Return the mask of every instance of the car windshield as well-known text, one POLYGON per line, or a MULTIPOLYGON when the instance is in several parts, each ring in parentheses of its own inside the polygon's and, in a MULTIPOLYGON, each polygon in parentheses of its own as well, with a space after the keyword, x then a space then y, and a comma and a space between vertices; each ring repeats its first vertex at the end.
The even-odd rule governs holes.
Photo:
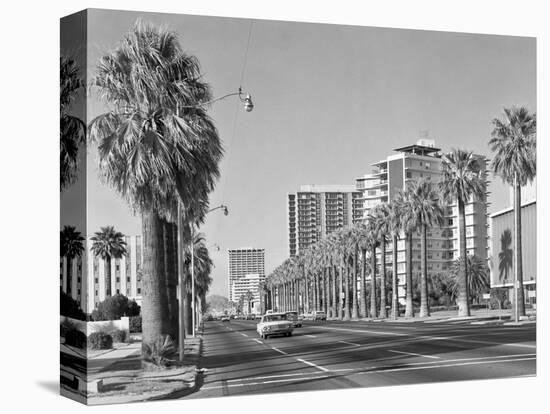
POLYGON ((276 315, 268 315, 264 317, 264 322, 270 322, 277 321, 281 321, 286 319, 285 315, 278 315, 274 314, 276 315))

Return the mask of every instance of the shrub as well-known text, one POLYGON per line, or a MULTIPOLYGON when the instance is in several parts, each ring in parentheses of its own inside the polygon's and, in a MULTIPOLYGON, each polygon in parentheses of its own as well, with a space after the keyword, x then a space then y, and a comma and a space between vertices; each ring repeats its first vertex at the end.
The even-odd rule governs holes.
POLYGON ((142 349, 142 354, 143 360, 152 364, 159 368, 163 368, 173 364, 177 361, 178 354, 178 350, 174 341, 173 341, 168 334, 159 338, 156 342, 149 344, 143 342, 142 349))
POLYGON ((142 317, 140 316, 133 316, 129 318, 129 332, 132 333, 141 333, 142 331, 142 317))
POLYGON ((64 334, 65 340, 65 345, 73 346, 79 348, 85 348, 87 340, 85 333, 82 332, 76 328, 72 327, 67 329, 64 334))
POLYGON ((127 331, 123 330, 116 330, 110 333, 113 342, 120 343, 126 342, 129 338, 128 339, 127 331))
POLYGON ((68 317, 75 319, 82 320, 86 320, 86 316, 80 307, 79 303, 70 296, 65 293, 66 292, 61 291, 60 298, 60 315, 68 317))
POLYGON ((94 350, 107 349, 112 349, 113 338, 108 334, 104 332, 100 331, 99 332, 95 332, 91 334, 88 338, 89 347, 94 350))
MULTIPOLYGON (((118 320, 123 316, 127 316, 130 301, 127 297, 121 294, 117 294, 107 298, 103 301, 98 304, 96 309, 92 313, 92 317, 95 321, 118 320)), ((132 306, 132 311, 136 312, 133 305, 132 306)))

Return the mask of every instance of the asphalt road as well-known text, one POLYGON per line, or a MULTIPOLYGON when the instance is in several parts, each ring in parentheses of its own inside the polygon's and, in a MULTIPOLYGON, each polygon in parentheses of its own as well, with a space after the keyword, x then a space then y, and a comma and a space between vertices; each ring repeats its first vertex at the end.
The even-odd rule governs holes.
POLYGON ((536 324, 517 326, 489 325, 472 325, 468 322, 415 323, 381 322, 304 322, 304 327, 295 329, 292 337, 272 337, 263 341, 255 331, 256 321, 234 321, 228 322, 205 322, 201 367, 206 371, 199 380, 200 389, 185 398, 198 398, 265 393, 369 387, 449 381, 531 376, 536 375, 536 324))

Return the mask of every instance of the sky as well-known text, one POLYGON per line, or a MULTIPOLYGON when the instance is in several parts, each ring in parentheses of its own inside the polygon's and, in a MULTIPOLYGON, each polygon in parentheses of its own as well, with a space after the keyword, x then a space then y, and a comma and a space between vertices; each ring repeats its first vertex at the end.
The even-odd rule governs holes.
MULTIPOLYGON (((530 38, 303 23, 134 12, 91 10, 89 14, 87 62, 88 78, 93 77, 98 58, 113 49, 138 18, 177 31, 183 49, 199 58, 205 80, 211 85, 215 97, 236 91, 240 85, 251 94, 256 108, 247 114, 235 96, 216 103, 209 110, 225 147, 220 179, 210 201, 212 208, 222 203, 229 207, 229 216, 214 211, 200 229, 206 236, 215 265, 211 293, 227 295, 227 249, 246 246, 266 249, 266 275, 287 257, 286 193, 296 191, 302 184, 354 184, 356 178, 372 171, 371 164, 391 154, 393 149, 415 142, 425 130, 443 151, 461 147, 490 157, 488 145, 492 119, 501 115, 503 106, 524 105, 536 113, 536 46, 534 38, 530 38)), ((93 147, 88 150, 86 169, 88 206, 87 227, 89 235, 104 225, 113 225, 126 235, 140 234, 140 221, 117 195, 98 180, 96 155, 93 147)), ((495 177, 491 182, 490 212, 509 207, 508 189, 495 177)), ((92 93, 88 99, 87 120, 106 110, 92 93)), ((80 187, 78 183, 61 197, 69 200, 80 187)), ((65 53, 80 53, 71 45, 67 45, 65 53)))

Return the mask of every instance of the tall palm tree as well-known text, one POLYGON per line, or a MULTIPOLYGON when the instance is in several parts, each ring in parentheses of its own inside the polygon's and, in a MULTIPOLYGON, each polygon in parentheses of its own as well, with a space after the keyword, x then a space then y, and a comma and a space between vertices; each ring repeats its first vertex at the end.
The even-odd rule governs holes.
POLYGON ((387 203, 383 203, 372 208, 368 216, 371 226, 370 226, 372 233, 380 248, 380 305, 379 318, 387 318, 386 305, 386 293, 385 289, 386 283, 387 266, 386 255, 387 237, 390 232, 390 218, 391 214, 389 206, 387 203))
POLYGON ((515 280, 517 284, 513 289, 516 293, 515 308, 515 314, 516 320, 525 315, 522 262, 521 219, 521 187, 532 181, 536 175, 536 114, 530 114, 527 108, 523 107, 504 108, 504 120, 496 118, 492 121, 493 125, 492 136, 489 145, 494 154, 491 164, 492 171, 501 177, 503 181, 513 187, 514 199, 514 250, 515 280))
POLYGON ((72 260, 81 256, 84 250, 84 242, 85 238, 78 232, 74 226, 69 226, 65 225, 60 233, 60 256, 66 258, 66 265, 67 269, 66 274, 67 283, 66 290, 67 295, 72 296, 72 260))
POLYGON ((78 152, 81 145, 85 143, 86 129, 85 123, 79 118, 71 114, 71 108, 80 91, 83 91, 85 86, 80 76, 78 67, 73 59, 65 56, 60 57, 60 182, 61 192, 75 181, 77 174, 78 152))
POLYGON ((360 299, 359 303, 360 307, 359 312, 363 318, 368 318, 368 313, 366 288, 367 258, 366 254, 370 247, 370 241, 369 236, 368 229, 364 222, 360 222, 354 225, 357 238, 357 242, 361 255, 361 260, 360 258, 361 265, 360 288, 360 299))
POLYGON ((370 266, 371 273, 370 292, 370 312, 371 318, 376 318, 378 314, 377 309, 377 287, 376 289, 377 266, 376 249, 379 243, 379 235, 374 216, 369 214, 367 218, 367 245, 369 246, 371 263, 370 266))
POLYGON ((105 277, 106 297, 110 297, 112 294, 112 259, 120 259, 127 254, 125 237, 122 233, 115 230, 113 226, 101 227, 100 232, 95 232, 95 236, 91 237, 92 245, 91 249, 94 255, 104 260, 105 270, 105 277))
POLYGON ((429 179, 424 178, 417 181, 412 181, 409 185, 413 198, 413 213, 417 227, 420 229, 421 249, 421 269, 420 288, 421 294, 420 313, 420 317, 429 316, 428 289, 427 258, 427 236, 428 228, 439 227, 443 224, 444 213, 440 198, 440 193, 434 187, 429 179))
POLYGON ((401 205, 400 201, 402 197, 398 194, 397 198, 388 205, 388 219, 387 230, 392 239, 392 315, 393 319, 397 319, 399 315, 398 286, 398 268, 397 264, 398 260, 398 241, 403 229, 401 205))
POLYGON ((413 290, 413 269, 412 258, 413 234, 416 230, 417 224, 414 209, 414 187, 412 190, 409 185, 405 190, 399 192, 392 201, 398 211, 401 223, 402 231, 404 235, 405 243, 405 252, 406 262, 405 266, 406 270, 406 280, 405 284, 406 294, 405 317, 409 318, 414 317, 413 290))
POLYGON ((247 290, 247 292, 245 294, 245 299, 247 303, 247 310, 248 314, 251 314, 251 303, 254 298, 254 297, 253 293, 249 290, 247 290))
POLYGON ((219 164, 223 151, 216 129, 202 105, 211 99, 210 88, 201 78, 200 68, 197 59, 183 52, 175 33, 138 22, 123 39, 117 48, 100 59, 92 86, 109 109, 90 123, 90 138, 98 144, 99 169, 102 179, 109 184, 141 215, 144 254, 142 314, 143 320, 143 343, 153 343, 167 333, 169 326, 166 320, 167 306, 162 229, 162 218, 173 218, 178 199, 184 206, 196 204, 198 199, 204 204, 219 175, 219 164))
MULTIPOLYGON (((458 149, 454 149, 449 153, 442 156, 442 165, 443 175, 440 185, 441 191, 446 202, 450 204, 456 201, 458 208, 458 218, 460 257, 467 257, 466 234, 466 224, 465 207, 467 203, 471 202, 484 201, 485 193, 485 180, 482 172, 481 163, 482 161, 470 151, 458 149)), ((468 286, 468 260, 463 260, 458 263, 462 266, 458 275, 458 312, 459 316, 470 316, 468 286)))

